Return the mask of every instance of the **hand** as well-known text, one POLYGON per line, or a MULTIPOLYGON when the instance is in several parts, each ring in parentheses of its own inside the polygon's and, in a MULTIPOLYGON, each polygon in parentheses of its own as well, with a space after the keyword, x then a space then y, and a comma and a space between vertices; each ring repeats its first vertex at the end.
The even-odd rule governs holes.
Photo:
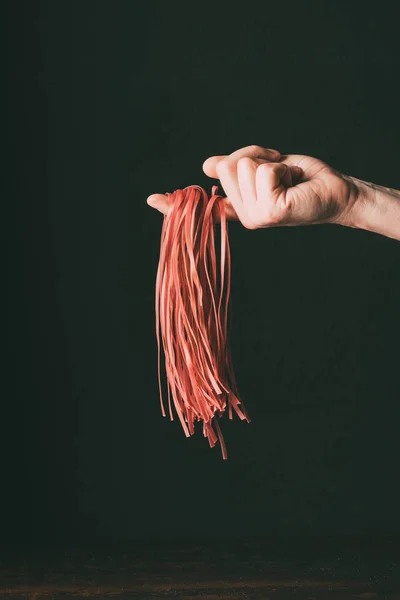
MULTIPOLYGON (((351 222, 350 213, 357 198, 357 188, 351 177, 342 174, 318 159, 301 155, 281 155, 278 151, 255 146, 249 146, 236 151, 228 156, 214 156, 206 160, 203 166, 204 172, 211 178, 219 179, 227 197, 224 201, 228 218, 240 221, 247 229, 254 229, 275 226, 286 226, 325 223, 339 223, 345 225, 351 222)), ((166 195, 154 194, 148 198, 148 203, 166 215, 168 209, 168 201, 166 195)))

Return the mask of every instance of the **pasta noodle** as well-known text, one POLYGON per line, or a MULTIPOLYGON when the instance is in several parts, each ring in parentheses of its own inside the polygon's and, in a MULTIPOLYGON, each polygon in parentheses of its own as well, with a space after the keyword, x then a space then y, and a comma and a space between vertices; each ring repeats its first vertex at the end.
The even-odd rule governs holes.
POLYGON ((164 352, 167 383, 169 416, 174 421, 171 398, 187 438, 195 433, 195 421, 203 422, 203 433, 212 448, 219 440, 223 458, 227 459, 227 452, 219 421, 228 407, 229 419, 232 419, 232 408, 241 420, 251 421, 239 397, 228 341, 228 311, 230 296, 230 272, 231 260, 228 236, 228 228, 222 196, 217 195, 218 187, 213 185, 211 197, 199 186, 194 185, 168 194, 169 210, 163 222, 156 282, 156 330, 158 353, 158 380, 162 415, 166 416, 163 399, 161 379, 161 345, 164 352), (215 223, 220 221, 220 246, 218 259, 215 230, 215 223))

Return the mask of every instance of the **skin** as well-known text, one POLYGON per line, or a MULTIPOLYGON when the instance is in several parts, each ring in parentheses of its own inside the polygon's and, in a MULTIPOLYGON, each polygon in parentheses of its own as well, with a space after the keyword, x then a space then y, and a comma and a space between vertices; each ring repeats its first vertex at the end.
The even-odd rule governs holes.
MULTIPOLYGON (((281 226, 294 226, 331 223, 366 230, 400 240, 400 191, 373 184, 341 173, 319 159, 308 156, 293 154, 282 154, 276 150, 254 145, 237 150, 228 156, 212 156, 203 163, 203 170, 210 178, 219 180, 226 194, 224 201, 228 219, 240 221, 246 229, 254 229, 281 226)), ((153 193, 147 200, 148 204, 166 215, 169 208, 167 195, 153 193)))

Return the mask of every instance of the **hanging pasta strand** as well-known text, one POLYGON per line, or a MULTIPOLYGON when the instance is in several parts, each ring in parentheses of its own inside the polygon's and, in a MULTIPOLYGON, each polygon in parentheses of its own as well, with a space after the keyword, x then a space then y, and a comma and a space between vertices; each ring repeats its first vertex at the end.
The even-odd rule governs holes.
POLYGON ((195 433, 195 421, 203 422, 203 433, 212 448, 219 440, 223 458, 227 460, 227 452, 219 422, 227 407, 230 420, 234 410, 241 420, 250 421, 245 408, 239 397, 228 340, 228 314, 231 286, 230 276, 231 262, 226 215, 222 196, 217 194, 218 187, 213 185, 211 197, 199 186, 190 186, 167 194, 170 206, 168 213, 164 218, 161 236, 160 255, 157 273, 155 303, 158 356, 158 380, 162 415, 166 416, 163 398, 161 374, 161 346, 164 352, 168 397, 168 408, 170 419, 174 421, 173 404, 187 438, 195 433), (218 266, 215 236, 215 223, 220 221, 220 249, 218 266))

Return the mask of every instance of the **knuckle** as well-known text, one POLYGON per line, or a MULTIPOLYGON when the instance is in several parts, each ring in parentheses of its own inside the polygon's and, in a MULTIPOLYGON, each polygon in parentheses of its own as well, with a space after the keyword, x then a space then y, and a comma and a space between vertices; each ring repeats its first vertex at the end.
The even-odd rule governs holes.
POLYGON ((251 212, 247 209, 245 213, 245 214, 242 215, 240 219, 242 224, 246 229, 253 230, 257 228, 258 227, 256 221, 256 219, 252 216, 251 212))
POLYGON ((254 230, 258 228, 258 227, 255 223, 250 221, 245 221, 247 222, 243 223, 244 227, 249 230, 254 230))
POLYGON ((265 162, 267 163, 262 163, 259 165, 257 170, 260 170, 262 174, 263 173, 269 173, 274 169, 275 165, 275 163, 271 163, 265 162))
POLYGON ((238 166, 240 165, 245 167, 250 165, 254 163, 250 157, 242 157, 238 159, 238 166))
POLYGON ((262 147, 258 145, 254 145, 254 144, 249 146, 249 150, 253 153, 264 153, 265 151, 266 150, 262 147))
POLYGON ((216 166, 216 170, 218 174, 227 174, 230 170, 230 165, 227 159, 222 159, 216 166))

